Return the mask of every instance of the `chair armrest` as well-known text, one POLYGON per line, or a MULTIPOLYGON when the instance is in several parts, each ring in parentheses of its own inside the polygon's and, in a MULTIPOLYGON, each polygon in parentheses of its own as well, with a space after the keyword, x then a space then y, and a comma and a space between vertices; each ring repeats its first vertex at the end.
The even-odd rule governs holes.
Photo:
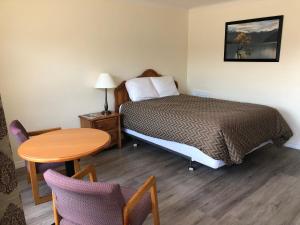
POLYGON ((123 212, 124 220, 124 224, 128 224, 129 216, 132 210, 136 205, 142 198, 145 194, 146 193, 151 190, 151 199, 155 193, 156 196, 156 179, 153 175, 146 180, 146 181, 137 191, 129 200, 125 206, 124 205, 123 212))
POLYGON ((71 177, 77 179, 81 179, 86 176, 90 176, 89 177, 90 182, 97 182, 96 171, 94 167, 90 165, 86 166, 85 168, 78 172, 74 175, 71 177))
POLYGON ((59 127, 55 128, 53 128, 41 130, 28 132, 28 135, 31 136, 35 136, 39 135, 53 131, 61 130, 61 128, 59 127))

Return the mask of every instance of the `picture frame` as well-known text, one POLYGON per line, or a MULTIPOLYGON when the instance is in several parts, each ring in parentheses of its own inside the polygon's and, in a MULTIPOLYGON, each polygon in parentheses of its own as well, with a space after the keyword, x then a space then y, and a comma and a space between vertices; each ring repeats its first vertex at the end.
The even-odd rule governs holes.
POLYGON ((276 16, 244 20, 229 22, 226 23, 225 28, 224 60, 225 61, 248 62, 279 62, 280 58, 281 43, 282 35, 283 23, 284 15, 276 16))

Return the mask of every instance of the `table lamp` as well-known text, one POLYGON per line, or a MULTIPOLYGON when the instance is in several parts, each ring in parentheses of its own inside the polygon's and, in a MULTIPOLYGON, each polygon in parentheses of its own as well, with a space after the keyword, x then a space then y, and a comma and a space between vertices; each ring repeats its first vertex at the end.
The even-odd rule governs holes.
POLYGON ((108 115, 112 113, 109 111, 108 110, 107 93, 107 89, 115 88, 116 86, 116 85, 110 74, 106 73, 101 73, 99 76, 95 85, 95 88, 100 89, 105 89, 105 98, 104 111, 101 112, 101 114, 106 115, 108 115))

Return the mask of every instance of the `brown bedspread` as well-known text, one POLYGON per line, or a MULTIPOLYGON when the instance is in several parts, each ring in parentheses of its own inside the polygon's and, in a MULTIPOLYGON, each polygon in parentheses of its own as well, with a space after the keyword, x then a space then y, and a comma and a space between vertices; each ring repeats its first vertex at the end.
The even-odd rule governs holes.
POLYGON ((180 95, 137 102, 128 102, 122 105, 121 110, 123 127, 133 130, 146 135, 158 138, 186 144, 201 149, 204 153, 217 160, 222 160, 227 164, 237 164, 241 163, 245 155, 254 148, 271 139, 277 144, 282 144, 288 140, 293 134, 286 122, 277 110, 270 107, 255 104, 243 103, 184 95, 180 95))

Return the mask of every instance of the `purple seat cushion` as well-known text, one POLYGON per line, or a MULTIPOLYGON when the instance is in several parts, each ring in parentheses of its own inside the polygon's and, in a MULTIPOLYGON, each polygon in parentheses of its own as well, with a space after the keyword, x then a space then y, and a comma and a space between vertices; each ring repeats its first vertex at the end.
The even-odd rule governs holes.
POLYGON ((62 163, 36 163, 36 169, 37 173, 44 173, 46 170, 51 169, 55 169, 59 167, 64 167, 65 163, 61 162, 62 163))
POLYGON ((61 219, 60 224, 61 225, 79 225, 81 224, 74 223, 65 219, 61 219))
MULTIPOLYGON (((51 169, 57 169, 59 167, 64 167, 65 163, 64 162, 60 162, 58 163, 35 163, 36 169, 36 173, 41 174, 45 172, 46 170, 51 169)), ((27 161, 25 161, 25 164, 27 168, 28 173, 30 173, 30 170, 29 165, 27 161)))
MULTIPOLYGON (((152 210, 152 206, 150 194, 148 193, 144 195, 144 196, 135 207, 132 211, 129 217, 129 219, 130 225, 142 225, 145 220, 152 210)), ((121 191, 125 201, 127 203, 131 197, 138 191, 132 188, 125 187, 121 187, 121 191)))

